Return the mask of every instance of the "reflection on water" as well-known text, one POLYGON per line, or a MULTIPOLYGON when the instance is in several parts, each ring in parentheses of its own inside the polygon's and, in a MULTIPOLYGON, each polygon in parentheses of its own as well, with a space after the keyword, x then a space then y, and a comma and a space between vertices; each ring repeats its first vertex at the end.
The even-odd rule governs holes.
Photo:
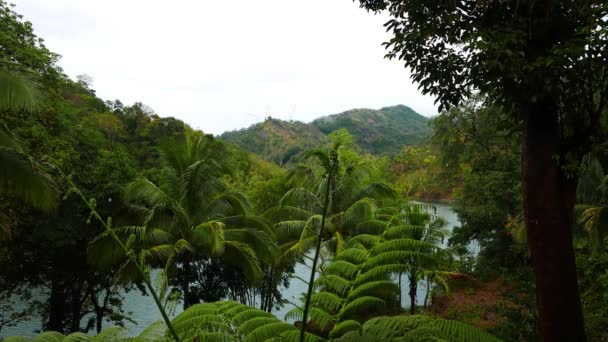
MULTIPOLYGON (((123 307, 126 313, 131 313, 131 316, 136 323, 128 322, 125 324, 131 336, 138 335, 148 325, 162 318, 156 307, 155 303, 151 297, 142 295, 139 291, 131 291, 125 294, 123 307)), ((13 327, 7 327, 0 331, 0 337, 16 335, 30 336, 34 335, 36 330, 40 330, 41 326, 41 317, 32 317, 30 320, 21 322, 17 325, 13 327)), ((302 296, 307 290, 307 285, 300 280, 295 278, 290 281, 290 287, 282 289, 283 297, 290 302, 300 305, 302 296)), ((431 203, 437 208, 437 215, 446 221, 446 225, 450 230, 454 227, 460 225, 456 214, 448 204, 436 203, 431 203)), ((295 268, 295 274, 299 277, 305 279, 309 279, 310 275, 310 267, 299 263, 295 268)), ((402 284, 401 289, 404 306, 408 305, 409 301, 408 293, 409 291, 409 283, 406 277, 402 277, 402 284)), ((286 313, 293 308, 293 305, 287 304, 280 309, 272 311, 278 318, 283 319, 286 313)), ((417 301, 420 306, 424 299, 426 292, 426 288, 425 284, 421 282, 418 287, 417 301)), ((472 242, 469 248, 475 255, 479 249, 477 242, 472 242)), ((174 316, 182 312, 180 305, 176 311, 174 316)), ((86 316, 83 323, 89 318, 86 316)))

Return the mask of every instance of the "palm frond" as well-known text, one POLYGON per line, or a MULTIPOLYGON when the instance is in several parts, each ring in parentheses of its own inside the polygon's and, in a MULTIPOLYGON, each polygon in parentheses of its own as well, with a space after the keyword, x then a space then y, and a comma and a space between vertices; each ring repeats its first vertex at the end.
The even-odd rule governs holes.
POLYGON ((0 195, 18 198, 27 204, 39 209, 49 212, 55 208, 58 196, 58 191, 55 183, 49 175, 44 171, 40 165, 27 156, 12 148, 0 145, 0 195))
POLYGON ((36 110, 38 107, 42 96, 39 83, 34 78, 31 72, 27 72, 21 68, 15 63, 11 63, 4 61, 0 61, 0 111, 25 111, 30 112, 36 110))
POLYGON ((224 250, 225 232, 224 228, 225 226, 223 222, 215 221, 209 221, 200 224, 192 230, 192 243, 201 251, 203 251, 209 255, 221 255, 224 250))
POLYGON ((279 206, 289 206, 301 208, 307 210, 320 209, 322 205, 319 199, 316 194, 305 188, 301 187, 297 188, 293 188, 286 192, 280 200, 279 202, 279 206))
POLYGON ((241 270, 249 282, 255 282, 260 279, 262 272, 256 255, 252 248, 248 244, 235 241, 224 241, 224 253, 222 256, 223 260, 228 264, 236 267, 241 270))
POLYGON ((241 229, 229 229, 224 231, 224 238, 227 240, 241 242, 247 244, 251 247, 258 259, 268 264, 272 264, 276 258, 277 252, 277 247, 274 241, 264 231, 248 228, 243 228, 241 229))

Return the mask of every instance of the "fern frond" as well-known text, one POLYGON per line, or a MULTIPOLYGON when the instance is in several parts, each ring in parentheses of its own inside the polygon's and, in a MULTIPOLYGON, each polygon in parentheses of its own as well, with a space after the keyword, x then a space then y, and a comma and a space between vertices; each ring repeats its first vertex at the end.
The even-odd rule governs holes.
POLYGON ((355 281, 356 285, 359 285, 368 282, 376 280, 385 280, 390 274, 403 273, 409 271, 409 266, 402 264, 388 264, 374 267, 366 271, 359 276, 355 281))
POLYGON ((362 284, 351 291, 348 296, 347 300, 352 300, 364 296, 371 296, 385 299, 389 299, 395 296, 399 293, 400 289, 393 281, 387 280, 379 280, 362 284))
POLYGON ((369 296, 364 296, 357 298, 347 304, 342 310, 342 317, 348 318, 355 314, 360 313, 365 310, 383 308, 385 304, 383 300, 375 297, 369 296))
POLYGON ((320 308, 327 312, 331 314, 336 314, 341 308, 345 301, 344 299, 337 295, 329 292, 320 292, 314 293, 311 297, 311 302, 315 307, 320 308))
POLYGON ((333 262, 324 269, 324 273, 331 275, 336 275, 349 280, 355 279, 354 278, 359 269, 358 266, 349 262, 341 260, 338 260, 333 262))
POLYGON ((368 252, 364 250, 355 248, 350 248, 344 250, 336 256, 334 260, 341 260, 349 262, 357 265, 361 264, 366 260, 368 256, 368 252))
POLYGON ((325 289, 335 293, 342 297, 346 297, 347 292, 351 289, 352 282, 337 275, 323 273, 316 281, 316 283, 321 289, 325 289))
POLYGON ((345 320, 335 325, 333 329, 330 331, 329 336, 331 338, 338 338, 346 333, 350 332, 351 331, 355 331, 359 332, 362 328, 361 324, 358 322, 354 320, 345 320))
MULTIPOLYGON (((309 320, 314 323, 315 327, 319 328, 322 332, 334 325, 336 318, 330 314, 318 308, 314 307, 309 307, 309 320)), ((294 308, 287 313, 285 317, 286 320, 302 321, 303 315, 303 310, 300 308, 294 308)))

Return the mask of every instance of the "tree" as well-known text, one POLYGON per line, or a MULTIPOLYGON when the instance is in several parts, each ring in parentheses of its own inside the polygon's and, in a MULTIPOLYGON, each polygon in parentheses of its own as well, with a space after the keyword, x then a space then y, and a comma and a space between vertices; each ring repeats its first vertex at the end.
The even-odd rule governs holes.
MULTIPOLYGON (((250 216, 250 205, 242 194, 231 189, 222 181, 222 177, 231 172, 228 156, 221 142, 215 141, 212 137, 198 134, 188 135, 185 145, 176 143, 164 145, 160 154, 164 164, 161 183, 157 185, 146 179, 138 179, 129 184, 125 192, 125 199, 143 218, 144 227, 135 230, 143 241, 149 261, 158 263, 162 261, 165 265, 166 288, 170 272, 175 272, 174 265, 179 264, 177 271, 177 282, 182 291, 185 309, 197 302, 190 289, 195 274, 194 261, 221 256, 222 260, 241 269, 245 276, 252 281, 260 277, 259 259, 271 263, 274 257, 274 244, 269 231, 262 221, 250 216)), ((125 232, 132 232, 132 228, 125 228, 125 232)))
POLYGON ((387 57, 402 60, 412 71, 412 79, 419 84, 423 93, 436 96, 441 109, 456 105, 476 91, 487 94, 491 102, 499 104, 523 122, 523 200, 528 242, 535 271, 541 336, 543 340, 585 340, 572 243, 572 215, 576 185, 573 174, 582 156, 594 142, 598 141, 600 116, 605 112, 608 101, 608 42, 607 3, 602 1, 543 0, 539 1, 485 1, 468 0, 435 2, 411 0, 360 0, 361 6, 372 11, 388 10, 392 17, 385 25, 394 36, 385 45, 389 51, 387 57))
MULTIPOLYGON (((56 205, 57 191, 55 184, 51 178, 43 171, 43 167, 26 154, 18 140, 4 124, 0 123, 0 195, 19 198, 29 205, 48 212, 56 205)), ((12 63, 0 62, 0 111, 30 111, 36 108, 40 99, 39 85, 29 76, 12 63)), ((0 211, 0 228, 6 235, 10 237, 9 217, 0 211)))
POLYGON ((335 152, 338 159, 337 168, 333 174, 333 188, 330 193, 328 209, 328 226, 322 237, 334 254, 340 251, 346 238, 357 233, 358 225, 367 224, 379 224, 376 219, 375 212, 381 200, 393 200, 396 195, 393 189, 375 176, 373 166, 351 150, 341 147, 341 141, 336 141, 332 149, 319 148, 309 152, 308 157, 311 163, 297 165, 289 171, 287 176, 294 186, 281 198, 278 210, 288 211, 293 218, 282 222, 277 225, 277 236, 289 245, 285 255, 301 256, 310 250, 317 240, 317 231, 324 205, 323 201, 328 181, 327 176, 331 168, 331 151, 335 152))
POLYGON ((450 244, 467 244, 473 240, 478 241, 481 248, 476 269, 478 274, 494 274, 503 267, 508 267, 511 271, 527 264, 527 248, 520 254, 521 249, 514 249, 512 234, 505 227, 505 222, 523 215, 521 196, 521 136, 517 123, 506 113, 499 108, 483 105, 483 98, 475 97, 458 106, 442 113, 432 120, 434 134, 431 141, 438 153, 439 161, 447 174, 456 175, 460 186, 455 193, 453 205, 461 225, 453 229, 450 239, 450 244))
MULTIPOLYGON (((445 281, 441 277, 444 271, 437 269, 439 256, 443 252, 441 245, 449 232, 444 228, 445 222, 434 214, 432 213, 433 209, 422 205, 410 204, 405 206, 397 208, 390 219, 387 228, 393 228, 392 234, 384 234, 394 239, 406 239, 414 244, 410 248, 414 253, 408 256, 405 263, 406 267, 405 275, 407 275, 410 289, 408 293, 410 298, 410 314, 415 314, 416 310, 416 301, 418 285, 419 281, 427 278, 429 287, 432 278, 441 282, 445 285, 445 281)), ((399 285, 401 285, 401 280, 402 272, 399 272, 399 285)), ((401 307, 401 294, 398 301, 401 307)))

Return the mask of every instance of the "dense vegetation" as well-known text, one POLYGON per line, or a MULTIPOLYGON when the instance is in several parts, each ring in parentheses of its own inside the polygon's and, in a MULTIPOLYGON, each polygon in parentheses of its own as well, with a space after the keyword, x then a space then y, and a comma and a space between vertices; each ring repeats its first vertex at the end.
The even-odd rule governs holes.
POLYGON ((337 114, 321 117, 308 124, 297 121, 286 121, 269 117, 262 123, 255 124, 246 129, 223 133, 219 138, 280 165, 301 161, 302 153, 307 150, 328 142, 328 135, 340 129, 346 129, 353 137, 360 152, 376 155, 395 155, 400 151, 403 145, 417 145, 425 141, 430 135, 427 118, 417 113, 407 106, 399 105, 376 110, 368 109, 356 109, 337 114))
MULTIPOLYGON (((176 118, 162 117, 141 102, 130 105, 98 98, 85 76, 73 81, 58 66, 59 56, 49 50, 11 6, 0 0, 0 332, 35 315, 43 320, 36 341, 344 341, 428 340, 453 341, 608 340, 608 219, 608 145, 608 101, 606 4, 591 1, 583 11, 567 1, 546 1, 536 7, 525 2, 513 10, 511 3, 486 3, 482 14, 474 1, 448 2, 433 7, 425 2, 361 0, 361 5, 372 11, 387 10, 394 18, 387 24, 394 37, 387 45, 390 57, 405 60, 423 91, 437 96, 443 112, 429 121, 403 105, 373 110, 355 110, 315 120, 311 125, 268 118, 264 123, 216 138, 195 130, 176 118), (140 315, 123 310, 124 300, 131 290, 149 295, 163 318, 132 337, 123 326, 140 315), (415 199, 449 200, 461 223, 451 231, 432 205, 422 204, 415 199), (295 279, 305 282, 309 288, 295 304, 283 299, 281 289, 295 279), (294 306, 285 317, 276 317, 272 312, 286 305, 294 306), (296 267, 309 269, 311 274, 294 274, 296 267), (546 38, 555 45, 534 46, 546 38), (597 23, 583 31, 580 22, 597 23), (554 35, 547 33, 560 25, 565 27, 554 35), (480 247, 476 255, 468 249, 472 244, 480 247)), ((6 341, 30 341, 25 337, 6 337, 6 341)))

